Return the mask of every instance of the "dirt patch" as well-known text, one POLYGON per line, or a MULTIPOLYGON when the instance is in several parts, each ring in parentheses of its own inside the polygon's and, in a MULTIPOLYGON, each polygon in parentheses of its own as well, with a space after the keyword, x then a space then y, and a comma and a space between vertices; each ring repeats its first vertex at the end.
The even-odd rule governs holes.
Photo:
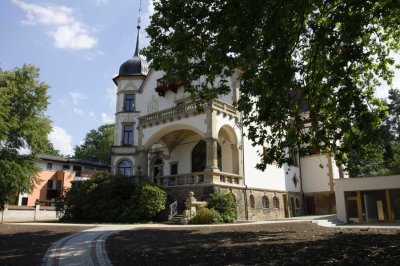
POLYGON ((69 234, 92 228, 93 227, 71 226, 60 226, 38 225, 28 225, 20 224, 16 225, 0 224, 0 265, 41 265, 43 256, 52 243, 69 234))
POLYGON ((321 227, 308 222, 301 223, 290 223, 255 225, 240 225, 220 227, 193 228, 195 227, 151 229, 139 229, 121 232, 110 237, 106 242, 107 253, 113 265, 244 265, 276 265, 311 264, 358 264, 369 265, 373 264, 386 265, 394 265, 400 262, 400 231, 392 229, 337 229, 321 227))

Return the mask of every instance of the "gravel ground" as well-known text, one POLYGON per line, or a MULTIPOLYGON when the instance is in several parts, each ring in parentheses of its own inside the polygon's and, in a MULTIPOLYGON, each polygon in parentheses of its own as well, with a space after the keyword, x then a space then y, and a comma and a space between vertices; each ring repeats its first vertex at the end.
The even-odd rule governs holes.
POLYGON ((218 227, 211 226, 201 228, 192 227, 152 229, 135 229, 118 233, 107 239, 106 244, 108 255, 113 265, 289 265, 322 264, 371 265, 400 265, 400 230, 390 229, 341 229, 320 227, 309 222, 302 222, 298 223, 288 223, 253 225, 241 225, 218 227))
POLYGON ((7 265, 41 265, 42 259, 45 253, 52 243, 63 237, 76 232, 91 228, 90 226, 86 227, 68 226, 35 225, 13 224, 0 224, 0 265, 4 266, 7 265))

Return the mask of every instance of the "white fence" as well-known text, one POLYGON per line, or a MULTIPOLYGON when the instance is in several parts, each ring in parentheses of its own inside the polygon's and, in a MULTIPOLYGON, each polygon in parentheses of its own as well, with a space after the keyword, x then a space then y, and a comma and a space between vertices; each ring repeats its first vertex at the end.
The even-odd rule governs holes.
POLYGON ((35 207, 23 206, 17 206, 9 205, 11 206, 6 206, 4 210, 0 214, 0 223, 7 222, 24 222, 43 221, 58 220, 56 213, 55 207, 49 207, 37 205, 35 207))

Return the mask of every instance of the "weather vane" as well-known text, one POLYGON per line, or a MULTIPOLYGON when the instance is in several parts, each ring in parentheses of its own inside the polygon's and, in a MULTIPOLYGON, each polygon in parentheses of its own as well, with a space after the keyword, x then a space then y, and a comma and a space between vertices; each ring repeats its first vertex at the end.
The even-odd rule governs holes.
POLYGON ((140 0, 139 5, 139 13, 138 20, 137 24, 138 22, 137 28, 140 29, 141 17, 141 12, 142 10, 141 5, 142 1, 140 0))

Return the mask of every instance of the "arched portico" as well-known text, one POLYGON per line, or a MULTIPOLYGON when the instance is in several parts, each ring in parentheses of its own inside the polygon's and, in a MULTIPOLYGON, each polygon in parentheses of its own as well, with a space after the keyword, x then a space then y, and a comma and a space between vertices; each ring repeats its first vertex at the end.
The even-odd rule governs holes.
POLYGON ((219 169, 223 172, 231 173, 235 174, 239 174, 239 155, 238 142, 237 137, 233 128, 228 125, 223 125, 225 126, 221 127, 218 133, 218 142, 221 147, 221 151, 222 169, 219 169))

